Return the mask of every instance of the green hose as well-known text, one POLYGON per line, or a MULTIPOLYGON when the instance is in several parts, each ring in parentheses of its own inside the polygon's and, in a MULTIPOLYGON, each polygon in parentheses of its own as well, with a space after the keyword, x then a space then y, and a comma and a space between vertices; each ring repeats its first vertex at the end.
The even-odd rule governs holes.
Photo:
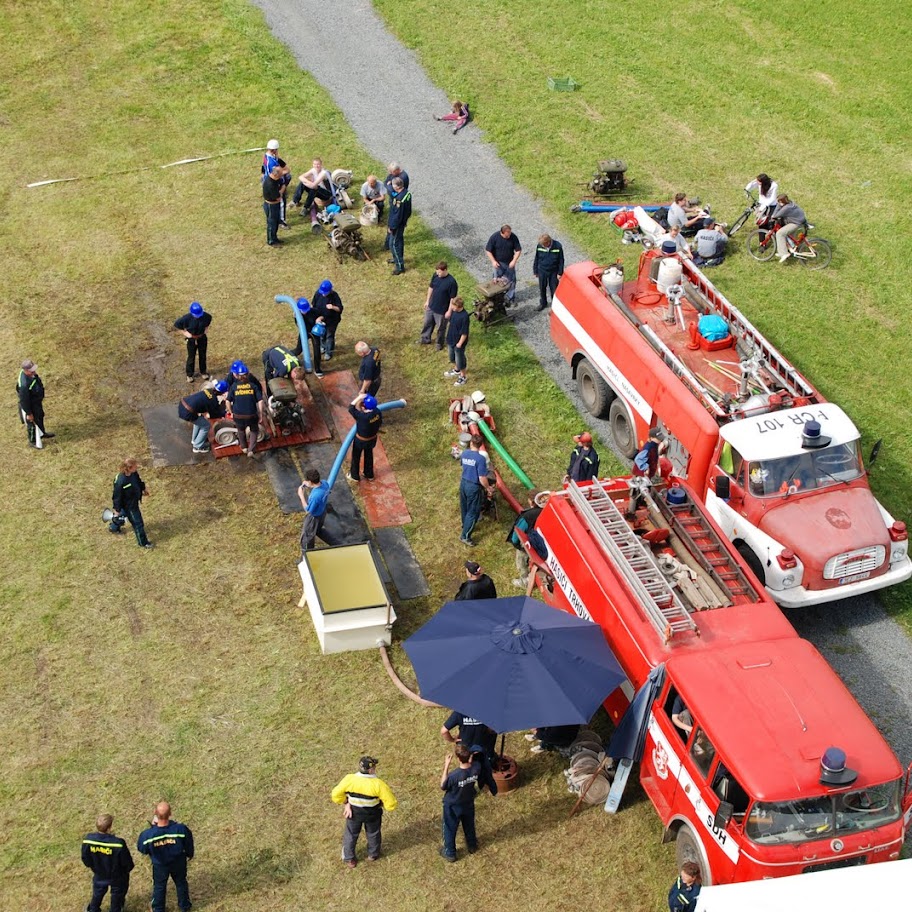
POLYGON ((483 419, 476 422, 481 433, 500 455, 523 485, 528 489, 533 489, 535 486, 526 474, 498 440, 483 419))

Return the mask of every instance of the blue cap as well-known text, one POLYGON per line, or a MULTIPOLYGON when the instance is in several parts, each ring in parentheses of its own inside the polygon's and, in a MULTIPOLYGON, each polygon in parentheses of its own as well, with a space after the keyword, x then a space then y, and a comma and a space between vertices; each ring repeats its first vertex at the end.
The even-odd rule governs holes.
POLYGON ((214 388, 218 394, 225 394, 228 390, 228 384, 223 380, 217 380, 214 385, 214 388))
POLYGON ((238 375, 245 374, 249 373, 247 366, 243 361, 238 360, 233 362, 231 366, 231 372, 238 375))
POLYGON ((303 314, 308 313, 311 309, 311 304, 305 297, 301 297, 296 300, 296 305, 299 311, 303 314))
POLYGON ((195 317, 199 317, 203 315, 204 311, 202 305, 198 302, 193 302, 190 306, 189 311, 191 315, 195 317))
POLYGON ((318 289, 318 293, 322 295, 327 295, 333 290, 333 286, 330 280, 326 279, 321 282, 318 289))
POLYGON ((370 395, 366 395, 362 401, 364 408, 369 411, 375 409, 377 406, 377 400, 374 396, 370 395))

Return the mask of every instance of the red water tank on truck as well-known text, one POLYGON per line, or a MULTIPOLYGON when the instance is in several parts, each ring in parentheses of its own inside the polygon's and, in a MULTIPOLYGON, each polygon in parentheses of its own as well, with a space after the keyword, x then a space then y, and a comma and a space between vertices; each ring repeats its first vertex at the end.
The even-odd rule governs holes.
POLYGON ((860 450, 859 432, 843 410, 823 397, 715 287, 690 260, 651 249, 641 256, 636 280, 625 282, 620 265, 602 268, 588 261, 567 268, 556 291, 551 318, 551 337, 571 367, 585 405, 594 416, 608 417, 613 438, 621 453, 631 458, 651 427, 662 428, 668 443, 667 455, 679 475, 686 478, 774 599, 786 608, 813 605, 868 592, 910 579, 912 572, 905 523, 896 521, 871 494, 860 450))
POLYGON ((551 496, 525 541, 535 573, 534 580, 547 602, 598 624, 629 680, 605 702, 616 723, 637 691, 644 695, 640 779, 665 828, 664 841, 675 840, 679 865, 690 859, 700 864, 706 883, 742 881, 898 859, 912 800, 896 755, 840 680, 812 645, 800 638, 688 486, 682 483, 652 486, 642 479, 616 479, 569 485, 551 496), (656 670, 665 674, 654 688, 656 670))

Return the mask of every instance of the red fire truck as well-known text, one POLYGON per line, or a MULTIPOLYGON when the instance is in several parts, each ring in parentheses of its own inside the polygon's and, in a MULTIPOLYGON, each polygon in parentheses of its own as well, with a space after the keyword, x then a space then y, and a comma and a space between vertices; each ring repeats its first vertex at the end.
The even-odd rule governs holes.
POLYGON ((571 368, 584 402, 593 415, 609 418, 612 436, 620 451, 631 458, 651 426, 664 430, 674 471, 693 485, 720 526, 776 601, 787 608, 813 605, 867 592, 909 579, 912 574, 905 523, 896 521, 871 495, 860 451, 859 432, 842 409, 826 400, 705 277, 689 260, 650 249, 641 256, 636 280, 625 282, 620 265, 603 269, 588 261, 567 268, 554 298, 551 320, 552 338, 571 368), (705 333, 706 320, 715 320, 714 333, 705 333))
POLYGON ((745 881, 899 858, 911 801, 896 755, 814 646, 799 637, 685 483, 652 486, 642 479, 616 479, 569 485, 551 496, 526 542, 538 586, 549 603, 599 624, 629 680, 605 702, 610 715, 617 722, 633 695, 653 682, 652 669, 664 667, 664 682, 646 695, 639 777, 665 828, 665 841, 676 840, 678 861, 697 860, 708 884, 745 881), (835 785, 824 761, 834 747, 845 753, 845 769, 835 785))

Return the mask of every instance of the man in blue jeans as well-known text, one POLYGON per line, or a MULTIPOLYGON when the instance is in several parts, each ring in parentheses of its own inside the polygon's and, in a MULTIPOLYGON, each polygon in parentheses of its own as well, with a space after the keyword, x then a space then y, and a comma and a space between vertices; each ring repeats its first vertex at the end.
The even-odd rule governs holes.
POLYGON ((473 435, 468 449, 463 452, 460 458, 462 473, 460 485, 460 505, 462 528, 460 541, 467 546, 474 547, 475 543, 471 538, 471 534, 481 514, 485 497, 491 495, 488 476, 488 467, 486 458, 479 450, 482 443, 481 437, 473 435))
POLYGON ((151 912, 165 912, 167 884, 169 877, 174 881, 178 907, 183 912, 188 912, 192 906, 187 879, 187 862, 194 857, 194 845, 192 833, 186 825, 171 820, 171 808, 168 802, 162 801, 157 804, 151 826, 140 834, 137 845, 137 851, 150 857, 152 863, 153 889, 151 912))
POLYGON ((497 794, 498 789, 488 764, 482 760, 474 758, 469 746, 459 743, 454 752, 459 765, 457 769, 450 772, 453 755, 448 754, 445 761, 440 786, 444 793, 443 802, 443 845, 440 850, 441 855, 447 862, 455 862, 457 858, 455 840, 458 827, 461 821, 468 853, 473 854, 477 851, 478 843, 475 825, 475 796, 486 785, 492 796, 497 794))

